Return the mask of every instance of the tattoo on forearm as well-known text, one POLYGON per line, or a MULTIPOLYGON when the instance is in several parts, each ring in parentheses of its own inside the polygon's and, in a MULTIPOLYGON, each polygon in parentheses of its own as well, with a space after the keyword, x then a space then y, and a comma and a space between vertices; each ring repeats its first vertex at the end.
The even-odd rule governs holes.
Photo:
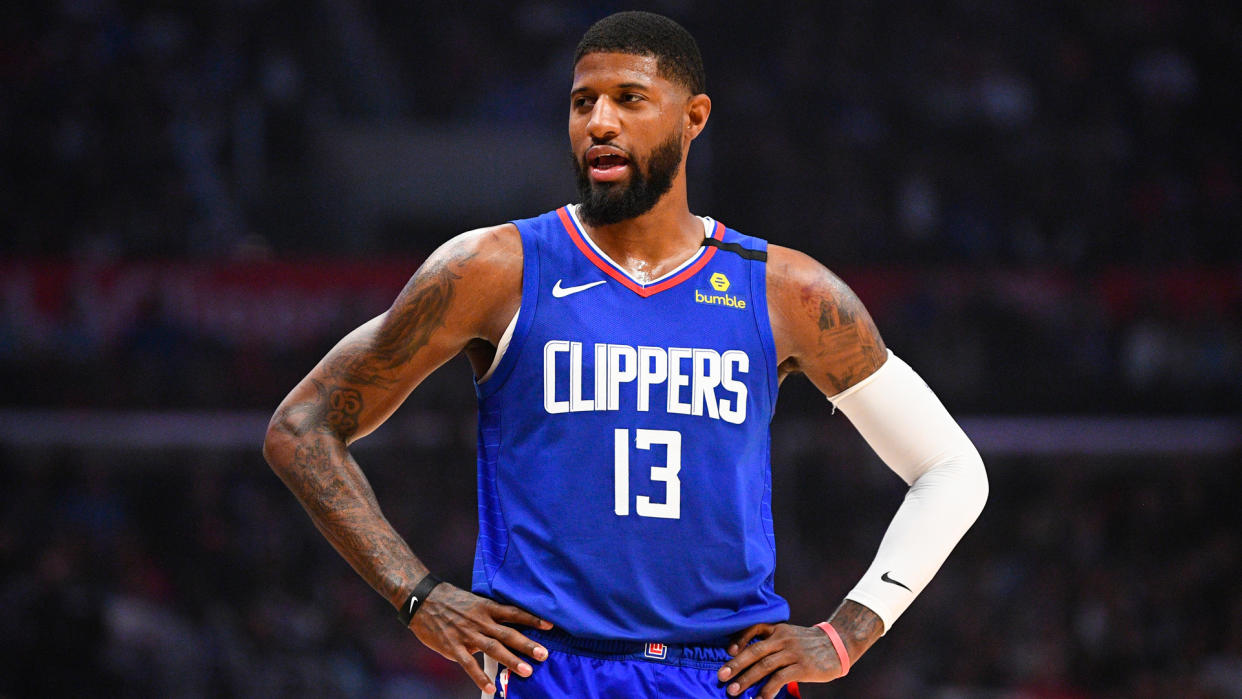
POLYGON ((328 435, 316 434, 296 446, 292 467, 277 470, 285 483, 298 498, 316 526, 336 549, 369 584, 390 600, 399 596, 413 584, 416 573, 411 567, 397 562, 413 560, 413 555, 406 544, 382 515, 373 491, 357 464, 342 443, 328 435))
POLYGON ((871 609, 851 600, 844 600, 831 617, 830 622, 842 636, 850 652, 851 661, 855 661, 883 634, 883 621, 871 609))
POLYGON ((455 296, 455 282, 462 277, 454 271, 465 265, 476 253, 457 253, 445 260, 439 260, 421 269, 407 284, 390 310, 373 341, 341 348, 325 366, 329 375, 345 384, 388 388, 396 383, 395 371, 428 344, 436 330, 444 325, 446 312, 455 296))
POLYGON ((390 600, 397 598, 416 581, 418 562, 405 543, 384 517, 369 482, 347 449, 346 442, 357 429, 359 416, 364 407, 361 393, 355 389, 333 385, 312 379, 316 392, 314 399, 282 408, 275 418, 275 425, 294 438, 292 456, 287 463, 273 463, 274 470, 298 499, 316 526, 330 543, 371 586, 390 600))

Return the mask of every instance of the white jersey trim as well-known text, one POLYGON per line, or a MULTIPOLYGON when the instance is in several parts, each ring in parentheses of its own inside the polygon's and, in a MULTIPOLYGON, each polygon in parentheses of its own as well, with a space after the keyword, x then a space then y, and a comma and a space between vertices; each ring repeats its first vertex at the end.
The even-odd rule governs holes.
MULTIPOLYGON (((572 204, 565 206, 575 225, 586 242, 593 250, 597 254, 619 272, 639 285, 644 287, 653 285, 673 276, 692 264, 705 252, 706 248, 701 247, 681 264, 658 278, 644 282, 635 278, 622 266, 610 257, 586 234, 586 230, 578 216, 577 209, 580 205, 572 204)), ((708 238, 712 237, 716 223, 711 217, 703 216, 697 216, 703 224, 704 230, 704 237, 708 238)))
POLYGON ((495 355, 491 364, 483 376, 478 379, 477 384, 485 383, 493 374, 499 365, 511 342, 521 310, 520 304, 501 337, 495 355))

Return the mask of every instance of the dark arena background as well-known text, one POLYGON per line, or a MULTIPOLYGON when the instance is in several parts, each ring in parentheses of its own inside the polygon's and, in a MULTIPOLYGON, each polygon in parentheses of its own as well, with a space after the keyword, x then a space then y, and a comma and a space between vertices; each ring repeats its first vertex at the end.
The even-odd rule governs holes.
MULTIPOLYGON (((323 539, 259 454, 266 421, 281 398, 344 332, 383 311, 425 255, 457 231, 542 212, 574 199, 565 128, 572 50, 583 29, 621 3, 523 2, 54 0, 3 4, 0 29, 0 697, 477 697, 462 671, 423 648, 323 539)), ((924 376, 979 446, 992 478, 989 506, 924 594, 843 682, 804 688, 804 697, 1242 697, 1242 153, 1242 5, 1154 0, 1036 3, 1007 0, 722 3, 670 0, 641 6, 681 20, 703 47, 715 112, 689 157, 691 206, 736 228, 811 253, 839 273, 867 303, 889 345, 924 376)), ((862 573, 905 489, 803 378, 786 381, 772 432, 780 591, 792 602, 794 623, 822 621, 862 573)), ((426 382, 387 425, 355 448, 389 517, 434 571, 467 586, 475 535, 473 395, 468 365, 459 359, 426 382)))

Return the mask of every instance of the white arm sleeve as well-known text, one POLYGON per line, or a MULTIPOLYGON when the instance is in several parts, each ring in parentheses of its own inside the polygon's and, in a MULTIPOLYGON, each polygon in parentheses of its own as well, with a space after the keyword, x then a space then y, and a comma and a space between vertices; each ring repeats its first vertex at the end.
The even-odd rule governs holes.
POLYGON ((883 620, 885 633, 933 577, 955 545, 979 515, 987 498, 988 482, 982 460, 974 446, 924 381, 905 363, 890 352, 886 363, 869 377, 829 400, 843 412, 881 459, 911 486, 882 539, 875 559, 858 584, 845 596, 873 610, 883 620))

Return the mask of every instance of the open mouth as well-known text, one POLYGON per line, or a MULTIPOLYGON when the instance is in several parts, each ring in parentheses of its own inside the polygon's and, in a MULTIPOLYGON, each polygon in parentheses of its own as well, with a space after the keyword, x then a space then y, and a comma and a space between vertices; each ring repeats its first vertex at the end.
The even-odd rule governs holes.
POLYGON ((630 163, 629 159, 618 149, 606 146, 594 146, 587 151, 586 158, 591 179, 601 182, 615 181, 623 177, 627 174, 630 163))

